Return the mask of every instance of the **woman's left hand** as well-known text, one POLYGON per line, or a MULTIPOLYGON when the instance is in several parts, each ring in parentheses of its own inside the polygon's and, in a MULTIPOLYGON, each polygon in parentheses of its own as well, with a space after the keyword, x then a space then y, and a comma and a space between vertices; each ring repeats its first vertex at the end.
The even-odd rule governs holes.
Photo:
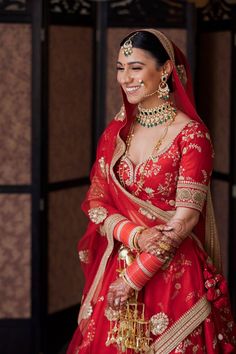
POLYGON ((116 280, 110 285, 107 297, 108 306, 112 308, 113 310, 117 310, 121 308, 125 303, 128 298, 132 295, 134 291, 122 278, 119 278, 116 280))

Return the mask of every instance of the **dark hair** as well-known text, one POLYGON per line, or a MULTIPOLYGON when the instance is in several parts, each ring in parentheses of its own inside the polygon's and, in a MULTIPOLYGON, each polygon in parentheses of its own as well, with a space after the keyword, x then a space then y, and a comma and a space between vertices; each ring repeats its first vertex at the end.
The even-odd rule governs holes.
MULTIPOLYGON (((121 47, 130 37, 131 39, 133 48, 137 48, 142 49, 148 51, 151 56, 156 60, 158 70, 161 66, 163 66, 167 60, 170 60, 170 58, 162 44, 159 40, 153 33, 146 31, 134 31, 123 39, 120 44, 121 47)), ((172 80, 170 79, 172 75, 170 75, 168 82, 171 92, 172 90, 172 80)))

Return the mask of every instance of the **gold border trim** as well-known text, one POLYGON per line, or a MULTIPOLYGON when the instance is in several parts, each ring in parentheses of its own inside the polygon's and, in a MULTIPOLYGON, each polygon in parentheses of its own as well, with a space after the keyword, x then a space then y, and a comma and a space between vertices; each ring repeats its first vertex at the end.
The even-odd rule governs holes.
MULTIPOLYGON (((120 221, 121 215, 119 214, 114 214, 107 218, 104 223, 104 227, 106 231, 108 244, 106 249, 104 253, 99 266, 93 282, 86 297, 82 306, 81 307, 78 317, 78 324, 80 324, 82 320, 86 319, 87 311, 88 306, 91 306, 91 302, 93 298, 95 293, 98 297, 99 288, 102 284, 101 280, 104 273, 107 262, 112 252, 114 245, 113 231, 117 220, 120 221)), ((82 327, 81 330, 83 332, 82 327)))
POLYGON ((156 353, 161 354, 165 354, 169 353, 195 329, 207 318, 211 311, 211 305, 207 300, 205 296, 204 296, 193 306, 176 322, 165 332, 153 344, 150 349, 147 353, 150 354, 156 353))
POLYGON ((177 189, 178 187, 183 188, 190 188, 192 189, 201 191, 207 193, 208 189, 208 185, 205 185, 201 183, 195 182, 188 182, 179 180, 177 184, 177 189))

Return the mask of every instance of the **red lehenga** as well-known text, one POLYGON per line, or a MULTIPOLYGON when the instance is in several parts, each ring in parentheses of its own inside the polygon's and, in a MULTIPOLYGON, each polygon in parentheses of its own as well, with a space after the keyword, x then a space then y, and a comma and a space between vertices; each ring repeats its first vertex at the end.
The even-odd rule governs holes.
MULTIPOLYGON (((120 243, 112 237, 117 218, 122 215, 138 225, 149 227, 167 222, 173 216, 176 207, 181 206, 192 208, 201 211, 200 219, 193 231, 183 242, 167 267, 162 267, 147 283, 139 293, 139 298, 145 305, 145 317, 151 319, 154 326, 151 336, 153 340, 148 353, 236 353, 236 342, 235 327, 230 310, 226 283, 220 272, 220 258, 211 204, 209 182, 212 169, 213 151, 208 131, 197 115, 179 80, 176 69, 174 69, 173 75, 175 86, 175 98, 179 108, 189 115, 191 119, 177 135, 170 145, 159 152, 156 158, 150 164, 144 180, 142 190, 138 196, 134 195, 144 164, 135 166, 128 157, 123 158, 126 147, 124 142, 133 120, 135 107, 129 105, 124 96, 124 107, 107 128, 101 137, 97 152, 97 158, 91 174, 91 185, 82 209, 89 215, 91 220, 87 230, 79 244, 79 253, 86 279, 78 325, 66 354, 107 354, 118 353, 117 346, 105 346, 110 325, 105 313, 107 307, 106 296, 110 285, 117 277, 118 262, 117 257, 120 243)), ((134 354, 131 349, 126 352, 134 354)))

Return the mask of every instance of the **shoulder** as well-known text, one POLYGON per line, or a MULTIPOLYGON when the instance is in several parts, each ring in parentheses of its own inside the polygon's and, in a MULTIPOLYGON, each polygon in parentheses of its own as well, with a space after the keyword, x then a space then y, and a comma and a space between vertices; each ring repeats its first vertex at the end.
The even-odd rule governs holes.
POLYGON ((196 139, 201 139, 211 141, 210 135, 208 130, 206 126, 203 122, 198 122, 194 120, 189 120, 184 127, 182 131, 182 140, 184 141, 188 141, 196 139))

